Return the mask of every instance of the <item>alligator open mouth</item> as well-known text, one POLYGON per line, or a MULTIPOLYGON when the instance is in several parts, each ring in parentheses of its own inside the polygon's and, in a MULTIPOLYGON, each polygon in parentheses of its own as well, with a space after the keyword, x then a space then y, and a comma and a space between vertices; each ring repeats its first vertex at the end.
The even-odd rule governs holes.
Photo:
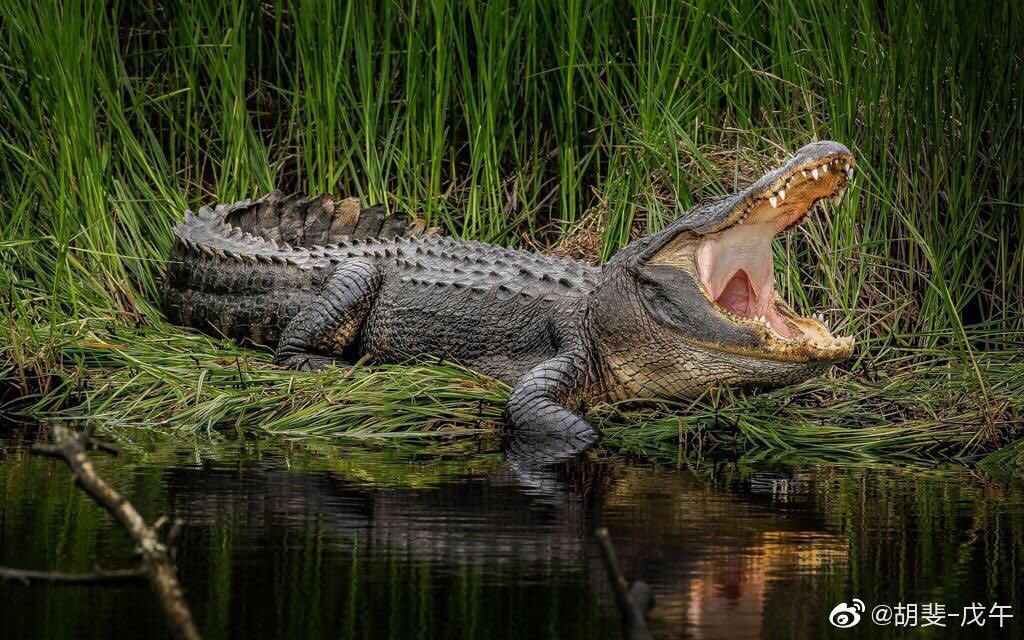
POLYGON ((694 255, 697 273, 705 294, 720 314, 733 323, 758 328, 772 347, 769 357, 802 360, 837 360, 850 356, 853 348, 853 337, 834 336, 820 314, 807 318, 795 313, 776 291, 771 242, 774 236, 800 223, 822 201, 828 199, 837 204, 854 172, 854 158, 843 150, 829 153, 798 159, 760 180, 744 194, 717 228, 701 236, 694 255))

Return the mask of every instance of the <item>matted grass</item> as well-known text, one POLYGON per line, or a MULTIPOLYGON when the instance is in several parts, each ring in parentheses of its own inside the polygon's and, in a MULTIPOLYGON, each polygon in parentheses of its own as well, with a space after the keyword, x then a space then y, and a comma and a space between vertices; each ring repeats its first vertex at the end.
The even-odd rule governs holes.
POLYGON ((442 0, 430 3, 249 2, 125 4, 6 2, 0 10, 0 366, 9 410, 45 416, 53 411, 196 430, 234 425, 296 435, 463 433, 499 422, 505 387, 457 368, 427 364, 302 375, 273 368, 265 355, 167 326, 157 307, 171 224, 191 205, 258 195, 274 188, 333 192, 420 213, 455 236, 608 256, 637 233, 656 230, 700 199, 732 191, 812 139, 840 139, 858 155, 860 171, 845 201, 776 243, 780 288, 799 310, 822 309, 833 325, 859 339, 856 359, 828 376, 793 389, 754 394, 719 389, 693 403, 595 409, 611 444, 640 452, 674 445, 807 450, 860 456, 997 454, 1000 460, 1020 460, 1024 325, 1024 176, 1024 107, 1020 102, 1024 8, 1012 2, 960 5, 788 2, 477 3, 442 0))

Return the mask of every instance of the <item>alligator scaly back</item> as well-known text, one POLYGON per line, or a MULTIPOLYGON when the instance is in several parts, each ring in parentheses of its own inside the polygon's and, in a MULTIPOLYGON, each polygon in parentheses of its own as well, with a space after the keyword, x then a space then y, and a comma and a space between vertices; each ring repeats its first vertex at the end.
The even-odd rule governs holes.
POLYGON ((290 318, 309 303, 321 283, 334 255, 371 252, 384 241, 435 233, 436 229, 427 229, 424 221, 399 212, 389 216, 383 206, 361 208, 357 198, 337 200, 328 195, 307 197, 303 194, 283 195, 275 191, 260 199, 202 208, 197 215, 187 211, 183 222, 176 225, 168 269, 164 305, 168 318, 175 323, 196 327, 211 334, 273 346, 290 318))
POLYGON ((389 216, 382 206, 361 208, 355 198, 337 201, 329 196, 282 195, 273 193, 261 199, 201 209, 197 215, 186 213, 184 222, 174 226, 175 241, 170 256, 164 302, 168 318, 174 323, 192 326, 215 335, 275 347, 286 324, 314 299, 328 277, 345 263, 369 261, 389 272, 395 303, 410 307, 422 306, 421 317, 433 314, 440 293, 458 291, 486 311, 492 311, 490 298, 499 303, 515 298, 522 304, 553 305, 568 293, 584 294, 593 286, 598 269, 588 263, 470 241, 461 241, 436 235, 437 229, 427 229, 424 221, 399 212, 389 216))

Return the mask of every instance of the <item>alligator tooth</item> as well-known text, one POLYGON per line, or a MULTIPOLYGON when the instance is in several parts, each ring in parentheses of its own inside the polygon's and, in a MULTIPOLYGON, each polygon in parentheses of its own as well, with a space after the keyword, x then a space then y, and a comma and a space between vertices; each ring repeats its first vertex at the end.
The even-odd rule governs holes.
POLYGON ((802 170, 801 172, 803 176, 804 177, 806 178, 808 174, 806 170, 802 170))
POLYGON ((777 208, 778 200, 777 196, 773 196, 769 198, 770 203, 773 208, 777 208))
POLYGON ((842 198, 841 194, 837 193, 837 194, 830 197, 830 200, 833 206, 834 207, 838 207, 840 204, 842 198))
POLYGON ((784 189, 779 191, 779 198, 784 201, 786 196, 786 192, 784 189))
POLYGON ((847 173, 850 173, 851 167, 849 163, 846 163, 844 169, 847 173))
POLYGON ((834 197, 833 201, 836 206, 840 203, 845 193, 845 184, 839 188, 834 197))
POLYGON ((854 172, 853 168, 848 167, 846 170, 846 175, 847 173, 848 180, 852 180, 854 172))
POLYGON ((821 169, 823 173, 827 173, 829 169, 829 167, 827 163, 823 165, 822 164, 821 169))
POLYGON ((819 178, 818 168, 814 168, 811 172, 812 177, 816 180, 819 178))

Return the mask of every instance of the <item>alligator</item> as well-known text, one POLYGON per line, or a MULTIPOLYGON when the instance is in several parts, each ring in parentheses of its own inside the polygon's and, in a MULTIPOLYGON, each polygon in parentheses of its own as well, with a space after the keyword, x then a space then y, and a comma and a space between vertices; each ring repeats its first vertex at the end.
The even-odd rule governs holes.
POLYGON ((583 417, 588 406, 604 400, 693 398, 713 385, 776 386, 804 381, 853 354, 853 338, 833 335, 821 315, 799 316, 775 290, 772 239, 802 222, 822 199, 839 200, 853 175, 856 160, 844 145, 826 140, 804 146, 790 160, 733 194, 699 204, 662 230, 630 242, 600 267, 583 261, 444 237, 424 229, 423 221, 375 207, 360 210, 357 200, 272 194, 261 199, 205 208, 176 225, 166 281, 165 309, 170 321, 274 349, 277 364, 306 371, 356 362, 400 363, 424 356, 447 360, 507 382, 512 388, 504 414, 510 431, 594 442, 598 431, 583 417))

